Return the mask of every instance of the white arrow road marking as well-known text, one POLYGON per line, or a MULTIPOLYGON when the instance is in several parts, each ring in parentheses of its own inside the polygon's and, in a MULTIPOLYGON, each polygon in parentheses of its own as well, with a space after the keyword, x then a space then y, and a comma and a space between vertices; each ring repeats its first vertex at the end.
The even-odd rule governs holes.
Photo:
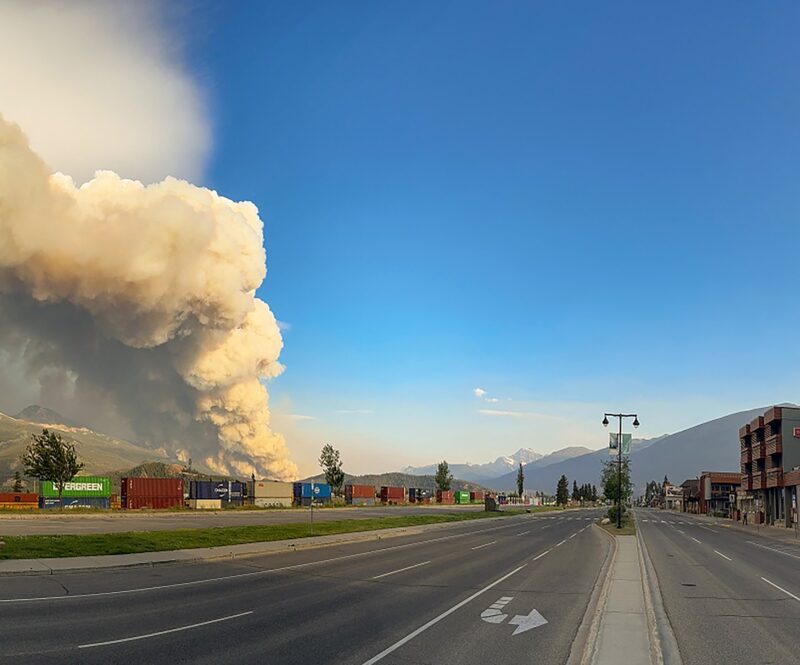
POLYGON ((501 623, 509 616, 500 611, 514 598, 512 597, 502 597, 481 613, 481 617, 484 621, 495 624, 501 623))
POLYGON ((512 636, 519 634, 531 629, 547 624, 548 622, 536 609, 532 609, 528 615, 517 615, 509 621, 509 624, 516 625, 517 627, 512 634, 512 636))

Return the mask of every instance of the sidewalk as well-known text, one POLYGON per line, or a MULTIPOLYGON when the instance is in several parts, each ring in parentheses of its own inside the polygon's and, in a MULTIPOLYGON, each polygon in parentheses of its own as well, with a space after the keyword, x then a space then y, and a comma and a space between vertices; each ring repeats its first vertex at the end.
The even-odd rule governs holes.
POLYGON ((609 577, 607 595, 601 610, 601 617, 593 656, 591 661, 593 665, 651 665, 654 661, 651 657, 651 632, 644 590, 637 537, 629 534, 629 536, 616 536, 617 548, 609 577))

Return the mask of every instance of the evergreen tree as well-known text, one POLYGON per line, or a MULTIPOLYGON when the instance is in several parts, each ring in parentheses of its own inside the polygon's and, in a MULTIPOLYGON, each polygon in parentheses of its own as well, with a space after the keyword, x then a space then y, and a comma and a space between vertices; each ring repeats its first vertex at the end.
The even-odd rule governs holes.
POLYGON ((580 499, 577 483, 574 479, 573 481, 572 498, 573 501, 578 502, 580 499))
POLYGON ((565 475, 562 474, 559 480, 557 485, 556 496, 556 501, 557 505, 564 506, 569 502, 569 496, 568 481, 565 475))
POLYGON ((524 484, 524 475, 522 462, 520 462, 516 481, 518 493, 518 495, 520 498, 523 496, 524 484))

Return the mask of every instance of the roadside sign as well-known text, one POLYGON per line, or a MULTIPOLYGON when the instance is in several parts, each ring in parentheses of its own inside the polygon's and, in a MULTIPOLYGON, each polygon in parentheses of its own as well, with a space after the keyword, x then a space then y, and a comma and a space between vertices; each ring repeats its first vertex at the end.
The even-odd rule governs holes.
MULTIPOLYGON (((622 454, 629 455, 631 451, 631 433, 623 433, 621 441, 622 443, 622 454)), ((609 433, 609 448, 615 455, 619 444, 619 433, 609 433)))

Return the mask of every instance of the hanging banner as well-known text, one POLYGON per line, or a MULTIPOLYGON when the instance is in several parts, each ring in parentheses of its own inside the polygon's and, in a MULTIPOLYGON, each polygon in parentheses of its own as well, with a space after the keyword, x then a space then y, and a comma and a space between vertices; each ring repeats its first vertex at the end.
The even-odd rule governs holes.
MULTIPOLYGON (((623 433, 621 442, 622 446, 622 455, 629 455, 631 451, 631 433, 623 433)), ((611 454, 617 454, 619 443, 619 433, 609 433, 609 449, 614 452, 611 454)))

